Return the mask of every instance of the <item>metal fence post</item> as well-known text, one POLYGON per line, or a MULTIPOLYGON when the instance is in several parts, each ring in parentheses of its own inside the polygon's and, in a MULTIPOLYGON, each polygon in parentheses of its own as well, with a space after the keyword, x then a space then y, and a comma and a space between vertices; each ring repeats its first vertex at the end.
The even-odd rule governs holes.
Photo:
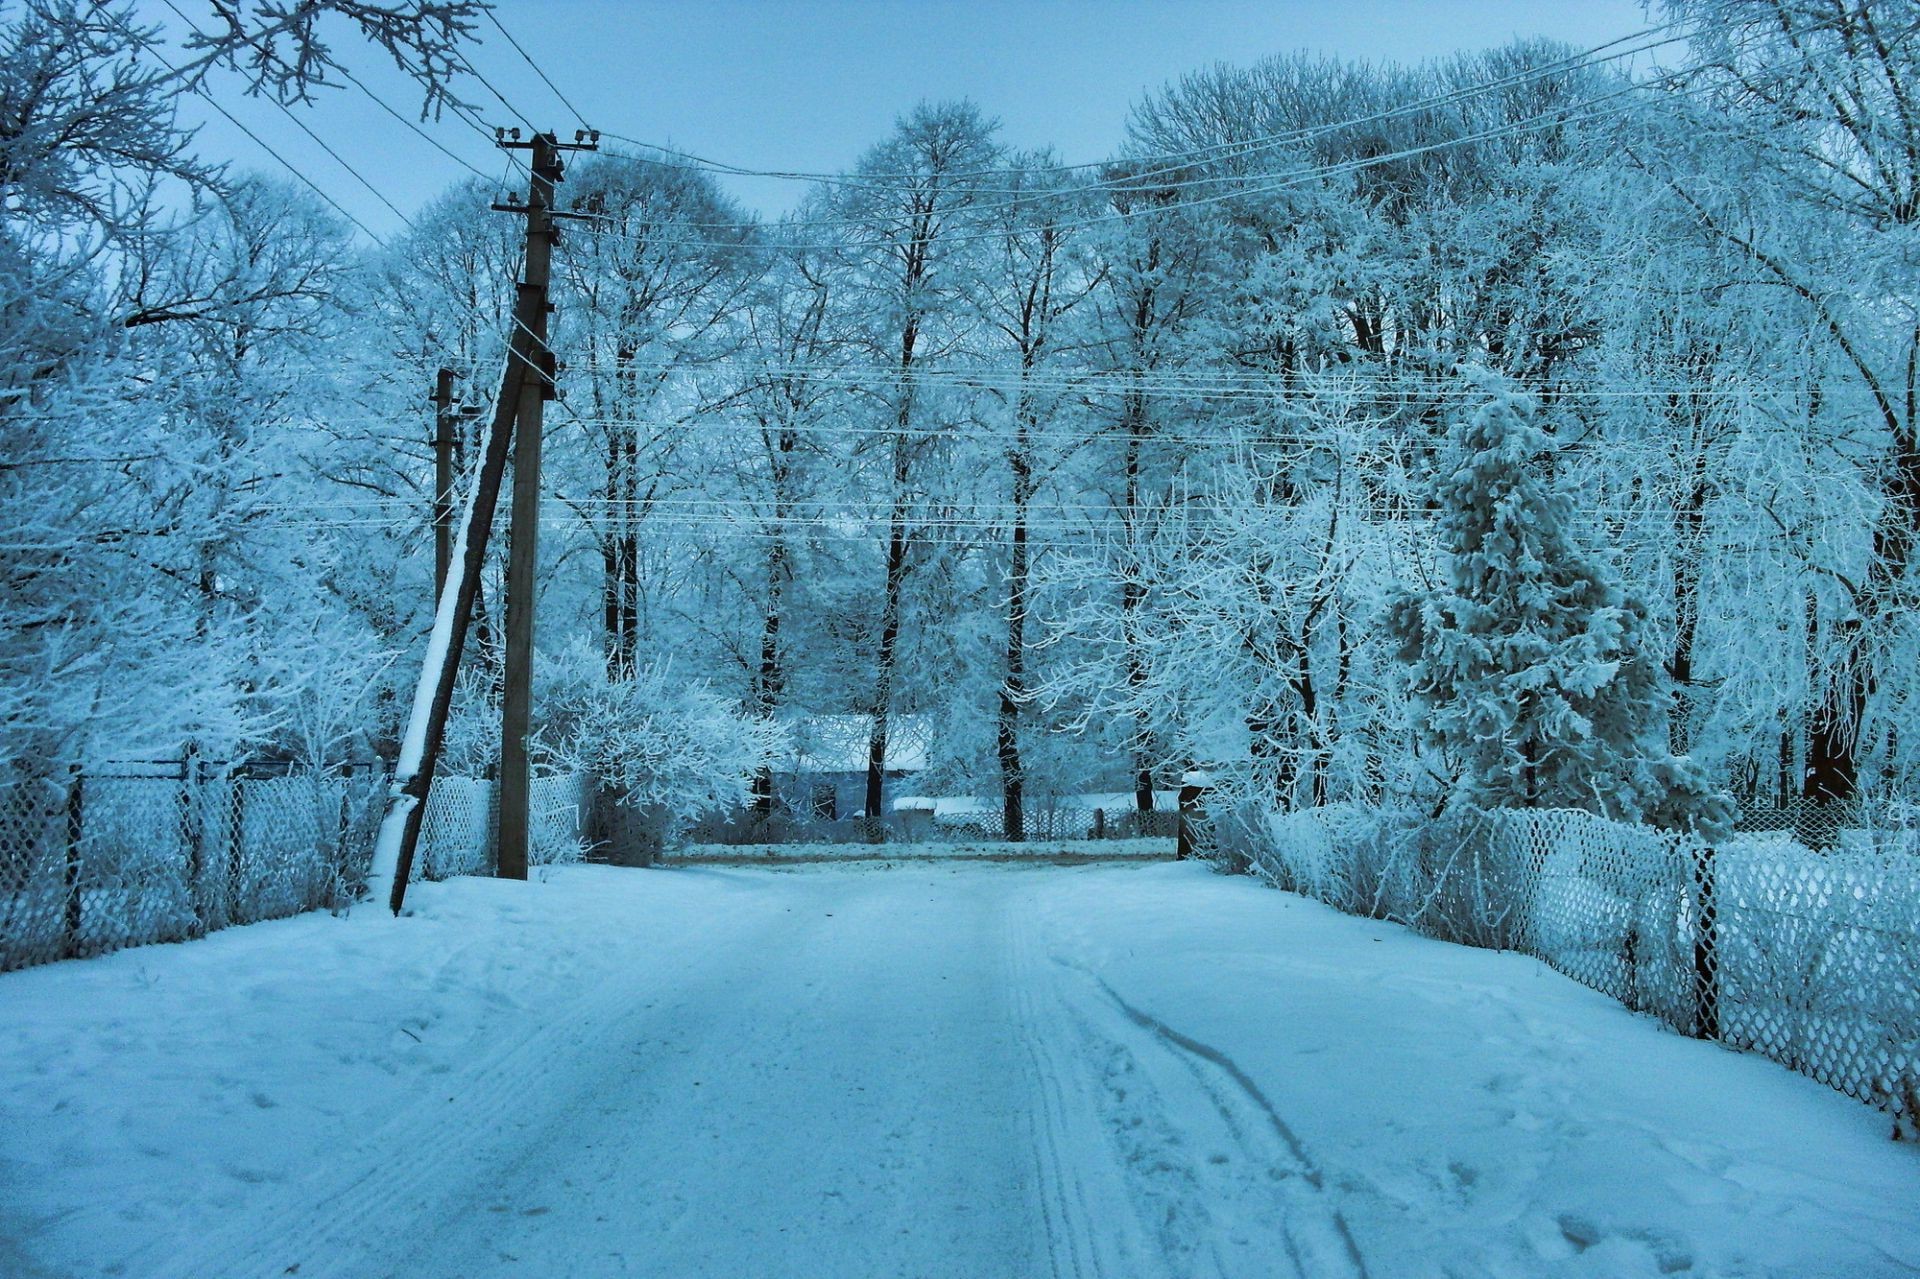
POLYGON ((178 830, 187 856, 186 877, 187 894, 193 917, 189 935, 201 935, 208 931, 204 887, 205 867, 204 824, 197 815, 201 777, 201 764, 196 746, 188 743, 180 765, 180 787, 178 793, 178 830))
POLYGON ((244 857, 246 848, 245 831, 247 805, 243 771, 229 771, 228 780, 227 815, 229 823, 229 838, 225 882, 227 921, 229 925, 242 922, 244 857))
POLYGON ((1717 908, 1712 846, 1702 846, 1694 850, 1695 911, 1694 964, 1695 1035, 1704 1039, 1718 1039, 1720 1034, 1718 1002, 1717 957, 1717 908))
POLYGON ((327 890, 329 898, 327 904, 330 908, 337 907, 346 897, 346 886, 349 869, 349 850, 351 835, 351 799, 353 788, 352 780, 354 765, 350 762, 343 765, 341 774, 337 829, 338 833, 327 890))
POLYGON ((65 862, 64 953, 68 958, 79 954, 83 912, 82 879, 83 784, 84 777, 77 764, 73 770, 65 808, 66 830, 65 862))

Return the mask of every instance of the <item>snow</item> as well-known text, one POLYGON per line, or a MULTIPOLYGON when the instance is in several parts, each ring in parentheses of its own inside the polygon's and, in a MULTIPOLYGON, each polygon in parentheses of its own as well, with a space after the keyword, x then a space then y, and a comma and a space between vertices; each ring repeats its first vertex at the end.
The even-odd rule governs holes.
POLYGON ((666 861, 673 864, 837 863, 841 862, 892 863, 973 860, 1021 863, 1105 861, 1170 858, 1175 852, 1175 840, 1164 837, 1141 837, 1126 839, 1074 840, 1028 840, 1017 845, 997 840, 919 840, 878 844, 812 843, 723 845, 694 843, 665 853, 666 861))
MULTIPOLYGON (((893 811, 933 811, 936 821, 953 820, 976 815, 1001 813, 1004 801, 999 797, 959 796, 916 796, 901 796, 892 801, 893 811)), ((1131 792, 1123 793, 1088 793, 1030 797, 1027 806, 1028 813, 1041 813, 1053 810, 1093 811, 1101 808, 1115 816, 1135 810, 1136 798, 1131 792)), ((1156 792, 1154 803, 1157 811, 1173 811, 1178 792, 1156 792)))
POLYGON ((416 886, 410 914, 312 915, 0 977, 0 1273, 12 1276, 747 1276, 1347 1276, 1883 1276, 1920 1267, 1920 1153, 1889 1141, 1884 1117, 1763 1060, 1673 1035, 1524 957, 1451 947, 1186 862, 1066 866, 974 861, 789 867, 560 868, 533 885, 472 879, 416 886))
POLYGON ((434 619, 390 787, 391 801, 376 836, 367 884, 368 896, 377 900, 395 886, 405 828, 418 800, 402 791, 417 777, 424 762, 434 700, 450 654, 469 539, 479 499, 480 477, 477 472, 462 504, 459 521, 450 543, 450 570, 437 602, 434 619))

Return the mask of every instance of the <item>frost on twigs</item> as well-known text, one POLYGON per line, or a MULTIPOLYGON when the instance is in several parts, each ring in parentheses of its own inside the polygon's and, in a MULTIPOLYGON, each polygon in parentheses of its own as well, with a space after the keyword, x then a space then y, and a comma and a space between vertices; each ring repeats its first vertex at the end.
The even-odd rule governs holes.
POLYGON ((421 118, 436 117, 445 105, 460 105, 450 87, 465 65, 459 47, 472 36, 476 20, 486 7, 480 0, 402 0, 398 3, 374 3, 361 0, 217 0, 213 5, 215 29, 188 37, 186 48, 204 55, 199 67, 226 66, 245 74, 253 91, 269 94, 282 102, 311 101, 313 89, 337 82, 342 66, 326 37, 333 20, 386 52, 398 67, 420 82, 424 95, 421 118))

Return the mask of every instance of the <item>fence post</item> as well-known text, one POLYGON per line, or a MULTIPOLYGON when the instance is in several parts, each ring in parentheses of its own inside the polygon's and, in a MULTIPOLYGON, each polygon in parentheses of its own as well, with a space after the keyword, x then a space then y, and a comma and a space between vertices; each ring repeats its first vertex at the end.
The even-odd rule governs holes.
POLYGON ((245 834, 247 804, 243 770, 233 770, 228 775, 227 815, 229 823, 229 838, 225 882, 227 921, 229 925, 241 923, 244 860, 246 847, 245 834))
POLYGON ((1200 802, 1206 791, 1209 780, 1206 773, 1196 770, 1185 773, 1178 795, 1178 820, 1176 840, 1176 859, 1188 859, 1199 854, 1197 828, 1200 802))
POLYGON ((1694 851, 1695 912, 1694 964, 1695 1035, 1712 1041, 1720 1036, 1718 1001, 1717 958, 1717 908, 1712 846, 1699 846, 1694 851))
POLYGON ((1095 840, 1100 840, 1106 837, 1104 808, 1094 808, 1093 815, 1091 838, 1095 840))
POLYGON ((66 957, 74 957, 79 953, 80 935, 83 919, 82 876, 83 785, 84 777, 79 766, 75 764, 65 807, 66 831, 65 861, 64 950, 66 957))
POLYGON ((196 745, 190 742, 184 751, 180 769, 180 788, 178 794, 178 830, 187 855, 187 892, 193 918, 189 935, 198 936, 208 931, 204 886, 205 866, 204 823, 198 819, 197 810, 202 778, 202 770, 196 745))
POLYGON ((338 834, 331 876, 329 907, 336 907, 344 900, 350 900, 346 894, 351 833, 351 802, 354 765, 350 762, 343 765, 341 776, 341 792, 338 821, 338 834))

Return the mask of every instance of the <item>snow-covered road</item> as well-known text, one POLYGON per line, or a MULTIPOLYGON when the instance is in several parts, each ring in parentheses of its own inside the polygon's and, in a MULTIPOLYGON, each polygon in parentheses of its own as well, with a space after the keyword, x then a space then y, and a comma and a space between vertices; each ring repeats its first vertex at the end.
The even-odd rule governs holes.
POLYGON ((419 888, 415 917, 307 917, 0 979, 0 1275, 263 1276, 1060 1276, 1191 1279, 1207 1276, 1900 1276, 1920 1268, 1920 1156, 1888 1141, 1882 1118, 1774 1065, 1671 1035, 1525 958, 1445 946, 1191 865, 1059 866, 923 863, 794 868, 566 869, 533 886, 467 880, 419 888))

